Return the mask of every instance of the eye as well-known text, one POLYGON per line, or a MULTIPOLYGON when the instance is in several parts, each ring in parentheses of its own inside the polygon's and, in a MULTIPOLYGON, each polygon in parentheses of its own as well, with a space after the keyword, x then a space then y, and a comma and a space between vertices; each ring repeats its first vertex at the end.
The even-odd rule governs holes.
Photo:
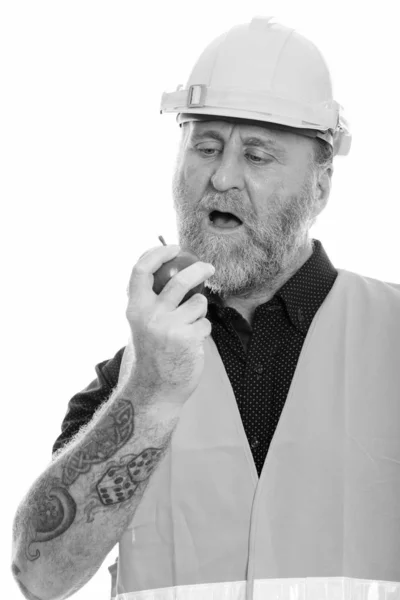
POLYGON ((203 148, 197 147, 198 152, 199 152, 205 156, 213 156, 220 151, 218 148, 206 147, 201 147, 203 148))
POLYGON ((273 159, 271 157, 254 155, 255 154, 250 153, 246 153, 246 156, 250 157, 250 160, 256 164, 260 164, 264 162, 269 162, 273 159))
POLYGON ((246 153, 246 155, 250 157, 254 162, 258 162, 263 160, 262 158, 256 155, 250 153, 246 153))

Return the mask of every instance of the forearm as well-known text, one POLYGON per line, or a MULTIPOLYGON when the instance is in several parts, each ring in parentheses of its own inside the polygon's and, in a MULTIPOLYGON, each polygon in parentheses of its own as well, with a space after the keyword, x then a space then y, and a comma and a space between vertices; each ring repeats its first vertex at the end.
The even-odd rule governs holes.
POLYGON ((33 485, 18 509, 14 524, 13 572, 26 597, 54 600, 68 597, 91 578, 131 521, 152 473, 168 449, 171 436, 177 423, 182 405, 178 403, 169 403, 153 397, 149 398, 145 389, 137 386, 115 392, 83 432, 55 457, 52 463, 33 485))

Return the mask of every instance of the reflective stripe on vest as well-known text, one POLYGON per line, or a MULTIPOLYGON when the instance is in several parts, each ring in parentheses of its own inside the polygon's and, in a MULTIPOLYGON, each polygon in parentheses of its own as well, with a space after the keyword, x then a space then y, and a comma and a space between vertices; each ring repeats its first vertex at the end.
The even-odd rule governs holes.
MULTIPOLYGON (((254 600, 398 600, 400 596, 400 583, 354 579, 337 577, 333 578, 274 579, 260 580, 254 581, 254 587, 253 596, 254 600)), ((127 593, 118 595, 114 600, 246 600, 246 581, 195 585, 127 593)))
MULTIPOLYGON (((288 600, 353 600, 399 598, 400 566, 400 287, 341 270, 334 285, 314 318, 304 343, 286 401, 259 480, 233 391, 214 341, 209 337, 205 344, 205 367, 198 388, 184 406, 168 452, 154 474, 132 521, 119 543, 119 560, 115 594, 118 600, 155 599, 233 598, 288 600)), ((129 348, 121 369, 121 379, 129 368, 129 348)))

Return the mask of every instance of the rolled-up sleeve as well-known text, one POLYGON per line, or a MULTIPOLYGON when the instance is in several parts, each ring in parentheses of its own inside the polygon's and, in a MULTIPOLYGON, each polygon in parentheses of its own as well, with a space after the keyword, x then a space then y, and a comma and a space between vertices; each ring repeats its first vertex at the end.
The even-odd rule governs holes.
POLYGON ((104 361, 96 365, 95 369, 97 377, 82 391, 74 395, 69 402, 67 412, 63 420, 61 427, 62 432, 56 440, 53 446, 52 453, 56 452, 66 444, 77 434, 80 429, 90 421, 96 411, 110 396, 118 382, 118 377, 123 354, 125 348, 121 348, 112 359, 104 361))

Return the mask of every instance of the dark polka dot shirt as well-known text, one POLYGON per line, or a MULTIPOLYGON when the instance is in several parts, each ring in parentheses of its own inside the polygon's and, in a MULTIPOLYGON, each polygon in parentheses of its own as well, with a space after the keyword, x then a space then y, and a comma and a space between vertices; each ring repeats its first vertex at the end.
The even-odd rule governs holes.
MULTIPOLYGON (((273 298, 255 309, 252 326, 233 307, 223 307, 216 296, 206 291, 209 303, 207 318, 212 322, 212 337, 216 344, 232 386, 258 473, 260 473, 287 396, 303 344, 312 320, 334 284, 338 273, 327 256, 320 241, 313 239, 313 254, 295 274, 277 291, 273 298)), ((91 419, 96 409, 109 398, 117 382, 124 348, 120 348, 114 358, 96 365, 97 378, 84 390, 70 400, 67 412, 62 424, 62 432, 53 446, 53 453, 67 443, 78 430, 91 419)))

